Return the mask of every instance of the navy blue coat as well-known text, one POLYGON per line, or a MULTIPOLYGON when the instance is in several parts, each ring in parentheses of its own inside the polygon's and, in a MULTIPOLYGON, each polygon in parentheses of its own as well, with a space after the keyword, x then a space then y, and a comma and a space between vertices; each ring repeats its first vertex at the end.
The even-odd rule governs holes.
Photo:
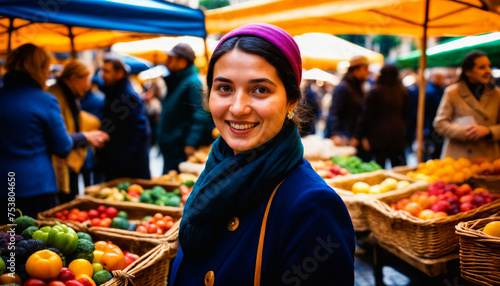
MULTIPOLYGON (((355 240, 353 226, 345 205, 339 196, 314 171, 308 162, 304 160, 301 164, 291 172, 278 189, 272 202, 268 217, 263 250, 261 281, 261 286, 274 285, 354 285, 354 261, 355 240)), ((267 200, 262 206, 248 214, 238 217, 240 226, 234 231, 229 231, 226 225, 221 226, 216 244, 211 247, 207 255, 202 259, 186 257, 180 247, 172 268, 171 285, 204 285, 204 279, 207 272, 211 271, 215 273, 215 285, 253 285, 257 250, 262 221, 267 203, 267 200)))
MULTIPOLYGON (((73 146, 73 141, 67 131, 61 113, 58 101, 52 94, 42 91, 38 84, 26 74, 17 72, 5 75, 5 84, 0 90, 0 139, 0 172, 6 181, 8 172, 15 172, 15 189, 16 197, 23 198, 37 196, 50 193, 58 192, 55 175, 51 159, 51 154, 55 154, 61 157, 66 157, 73 146)), ((3 187, 2 197, 7 197, 7 188, 3 187)))
POLYGON ((344 136, 350 139, 354 135, 357 124, 358 118, 361 113, 364 95, 362 89, 361 82, 351 75, 346 75, 344 78, 334 90, 332 97, 332 102, 326 122, 326 126, 324 134, 325 138, 329 138, 332 136, 337 135, 344 136))
POLYGON ((109 134, 110 140, 103 149, 98 152, 98 156, 102 165, 106 180, 122 177, 142 178, 146 179, 150 178, 148 151, 147 150, 148 142, 151 131, 147 117, 143 111, 143 104, 142 100, 133 89, 129 81, 125 78, 113 86, 109 87, 104 87, 103 90, 106 96, 103 116, 101 120, 101 129, 109 134))

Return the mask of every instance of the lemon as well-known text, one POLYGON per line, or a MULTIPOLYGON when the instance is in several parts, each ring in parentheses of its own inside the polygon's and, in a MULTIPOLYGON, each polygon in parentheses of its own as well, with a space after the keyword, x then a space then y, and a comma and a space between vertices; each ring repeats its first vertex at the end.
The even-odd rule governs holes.
POLYGON ((363 193, 369 193, 370 187, 367 183, 363 182, 356 182, 352 187, 352 191, 354 194, 363 193))
POLYGON ((486 234, 493 236, 500 237, 500 221, 494 221, 490 222, 484 227, 483 232, 486 234))

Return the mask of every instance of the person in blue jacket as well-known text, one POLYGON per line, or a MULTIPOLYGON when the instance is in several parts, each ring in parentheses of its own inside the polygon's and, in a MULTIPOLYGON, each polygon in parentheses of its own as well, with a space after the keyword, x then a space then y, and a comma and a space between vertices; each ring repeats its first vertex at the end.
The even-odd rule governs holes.
POLYGON ((104 64, 102 68, 102 76, 104 83, 102 90, 105 95, 104 111, 101 121, 101 129, 109 134, 110 140, 100 152, 96 153, 106 181, 121 177, 150 179, 148 148, 148 144, 151 131, 149 127, 149 122, 144 112, 143 104, 142 100, 134 90, 128 79, 128 74, 127 67, 119 56, 112 54, 107 54, 104 59, 104 64))
POLYGON ((189 45, 184 43, 178 43, 168 54, 166 65, 170 73, 164 78, 167 88, 167 94, 161 103, 162 109, 157 128, 157 141, 164 160, 164 166, 163 173, 165 174, 172 170, 178 170, 179 163, 187 160, 187 156, 192 155, 199 146, 210 145, 213 141, 211 134, 213 127, 213 122, 209 115, 203 108, 201 100, 202 86, 194 65, 195 53, 189 45))
POLYGON ((58 190, 54 171, 51 159, 52 154, 65 158, 73 148, 90 144, 101 147, 108 138, 106 133, 99 131, 68 134, 57 99, 50 93, 43 91, 49 70, 50 56, 46 51, 32 44, 25 44, 18 48, 9 55, 5 63, 5 84, 0 90, 0 156, 0 173, 10 184, 4 187, 1 194, 2 224, 9 218, 7 210, 19 208, 26 215, 36 217, 37 213, 56 206, 58 202, 57 197, 58 190))
POLYGON ((355 238, 352 223, 344 203, 303 158, 303 149, 298 128, 301 92, 299 86, 302 74, 300 51, 292 37, 280 28, 266 24, 249 24, 236 29, 226 35, 215 50, 209 64, 207 76, 209 110, 221 135, 214 143, 205 167, 186 203, 179 229, 179 249, 173 264, 169 285, 353 285, 355 238))

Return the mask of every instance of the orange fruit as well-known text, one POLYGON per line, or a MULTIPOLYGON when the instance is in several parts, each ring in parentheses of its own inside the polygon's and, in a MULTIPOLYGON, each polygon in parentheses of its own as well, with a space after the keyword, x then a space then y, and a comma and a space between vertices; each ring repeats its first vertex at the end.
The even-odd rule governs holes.
POLYGON ((419 213, 423 210, 422 206, 419 203, 415 202, 411 202, 407 204, 403 209, 408 212, 412 215, 416 217, 418 217, 419 213))
POLYGON ((449 215, 445 212, 441 211, 434 214, 436 215, 434 217, 435 219, 440 218, 446 217, 449 215))
POLYGON ((435 217, 435 213, 431 210, 429 209, 425 209, 421 211, 418 216, 421 219, 426 220, 433 219, 435 217))
POLYGON ((494 221, 490 222, 484 227, 483 232, 484 233, 493 236, 500 237, 500 221, 494 221))

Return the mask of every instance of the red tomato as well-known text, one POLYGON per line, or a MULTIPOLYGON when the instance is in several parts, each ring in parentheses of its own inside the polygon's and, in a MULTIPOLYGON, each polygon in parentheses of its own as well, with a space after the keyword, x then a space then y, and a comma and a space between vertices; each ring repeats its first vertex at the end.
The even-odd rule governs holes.
POLYGON ((83 222, 89 219, 88 213, 85 211, 81 211, 78 215, 78 221, 83 222))
POLYGON ((34 278, 29 278, 31 279, 26 280, 26 282, 24 282, 23 286, 47 286, 47 283, 42 280, 34 278))
POLYGON ((48 285, 49 286, 65 286, 65 283, 57 280, 53 280, 55 281, 51 281, 48 285))
POLYGON ((92 220, 91 218, 90 225, 91 226, 100 226, 101 223, 101 219, 99 218, 93 218, 92 220))
POLYGON ((108 215, 104 212, 105 213, 100 213, 99 218, 104 219, 104 218, 108 218, 108 215))
POLYGON ((165 222, 172 221, 173 223, 174 219, 170 216, 164 216, 163 219, 165 222))
POLYGON ((101 206, 98 206, 97 210, 99 214, 105 213, 106 211, 106 207, 103 205, 99 205, 101 206))
POLYGON ((167 221, 165 228, 166 226, 166 230, 169 230, 174 224, 174 222, 173 221, 169 221, 168 223, 167 221))
POLYGON ((158 220, 156 223, 156 224, 158 227, 159 228, 163 230, 166 226, 166 222, 163 220, 158 220))
POLYGON ((64 216, 62 212, 56 212, 55 215, 55 217, 60 219, 64 216))
POLYGON ((108 217, 102 219, 100 225, 98 226, 105 227, 110 227, 112 223, 112 219, 110 218, 106 218, 108 217))
POLYGON ((79 221, 79 218, 78 213, 76 213, 72 212, 74 213, 69 213, 69 215, 67 217, 68 220, 75 221, 79 221))
POLYGON ((148 233, 148 231, 147 227, 143 226, 145 225, 141 225, 139 226, 138 226, 136 231, 140 233, 148 233))
POLYGON ((90 279, 85 278, 81 278, 77 280, 85 286, 93 286, 93 284, 88 280, 90 279))
POLYGON ((75 275, 74 272, 66 267, 63 267, 57 278, 59 281, 66 282, 66 281, 75 279, 75 275))
POLYGON ((148 233, 156 233, 158 229, 158 228, 156 224, 152 223, 152 225, 151 223, 148 229, 148 233))
POLYGON ((62 211, 63 215, 67 216, 69 214, 69 210, 66 209, 62 211))
POLYGON ((108 207, 106 210, 106 213, 109 218, 115 218, 117 216, 118 210, 116 208, 112 207, 108 207))
POLYGON ((88 211, 88 215, 90 219, 97 218, 99 216, 99 212, 97 210, 93 209, 92 209, 88 211))
POLYGON ((156 233, 157 235, 161 235, 164 234, 164 230, 162 228, 158 228, 156 233))
POLYGON ((74 213, 78 214, 80 211, 78 208, 74 208, 70 210, 70 213, 74 213))
POLYGON ((160 213, 156 213, 153 218, 155 222, 156 222, 163 219, 163 215, 160 213))
POLYGON ((192 190, 188 187, 184 185, 181 185, 179 188, 181 195, 186 195, 190 193, 191 191, 192 190))

